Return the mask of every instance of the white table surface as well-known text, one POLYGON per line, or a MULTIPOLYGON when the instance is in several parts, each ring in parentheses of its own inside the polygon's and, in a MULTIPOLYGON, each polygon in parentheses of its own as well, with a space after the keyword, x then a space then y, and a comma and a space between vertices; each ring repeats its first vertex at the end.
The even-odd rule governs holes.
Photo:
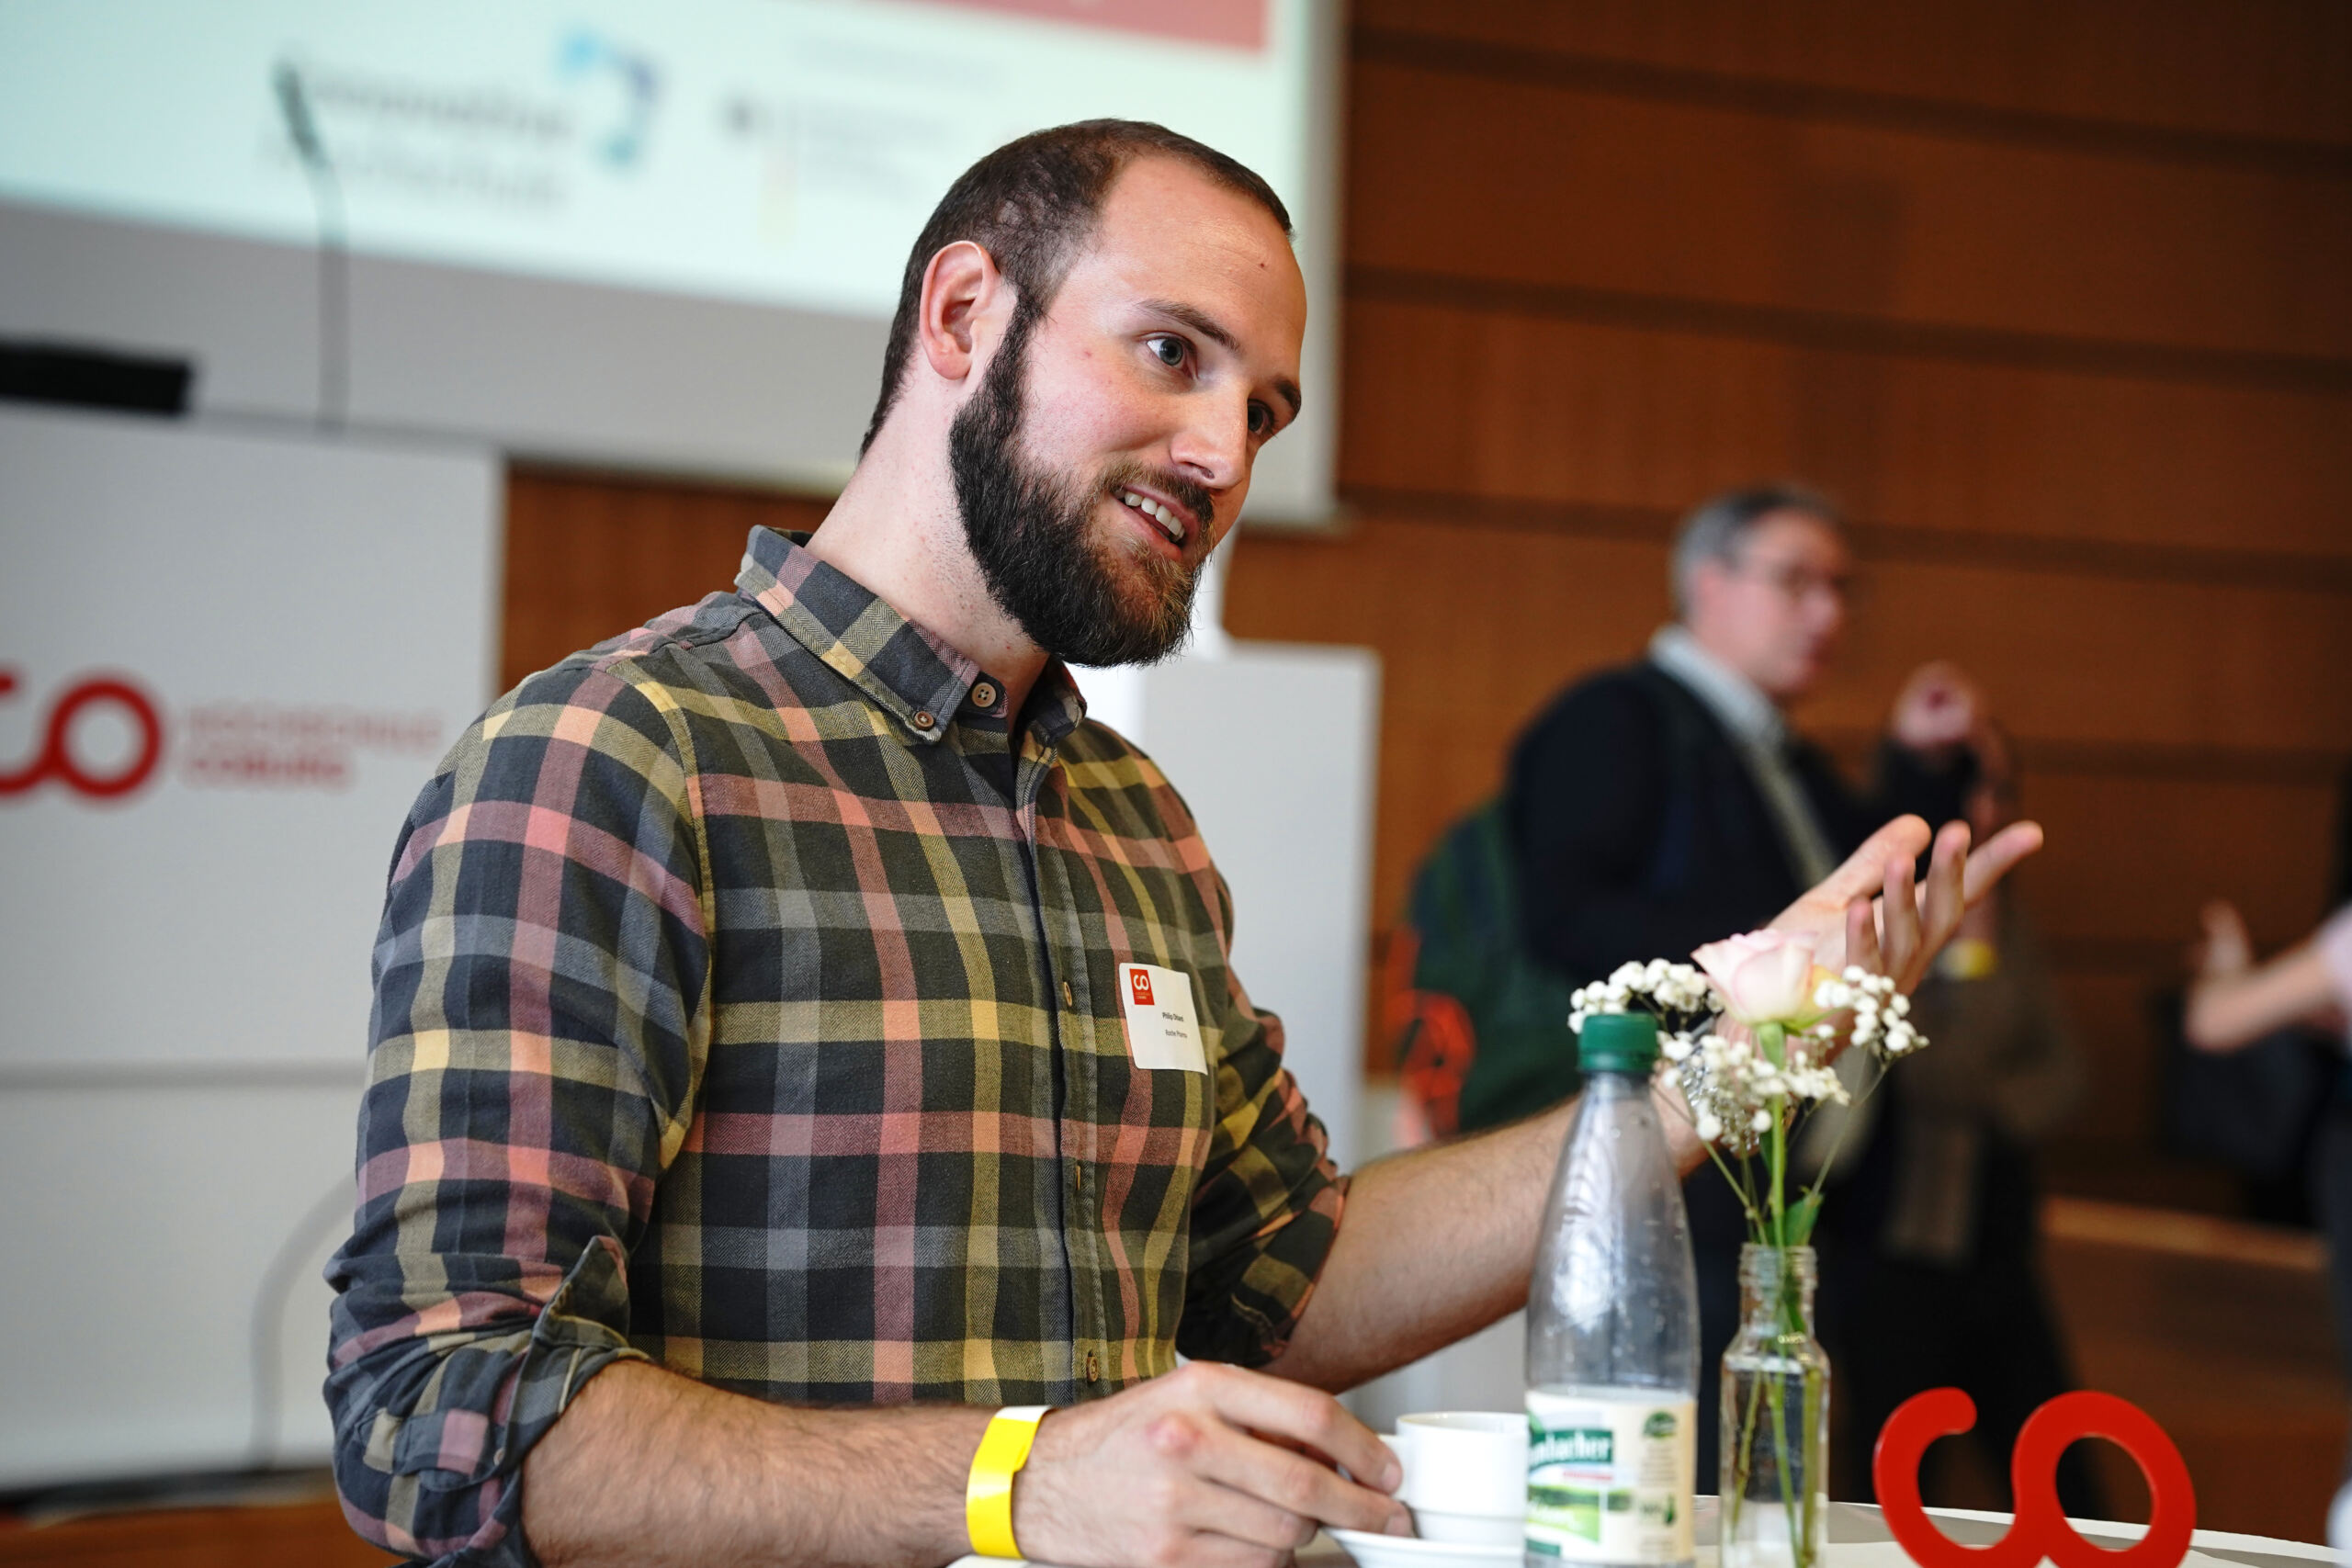
MULTIPOLYGON (((2328 1547, 2200 1529, 2194 1532, 2187 1568, 2304 1568, 2340 1562, 2328 1547)), ((1829 1568, 1903 1568, 1908 1562, 1874 1505, 1832 1502, 1829 1514, 1829 1568)), ((1928 1510, 1947 1535, 1962 1545, 1984 1545, 1999 1539, 2010 1522, 2008 1514, 1932 1508, 1928 1510)), ((2081 1534, 2104 1547, 2120 1548, 2145 1535, 2144 1525, 2110 1521, 2074 1521, 2081 1534)), ((1351 1559, 1328 1536, 1318 1536, 1296 1559, 1299 1568, 1349 1568, 1351 1559)), ((1714 1562, 1715 1499, 1702 1495, 1695 1511, 1700 1568, 1711 1568, 1714 1562)))
MULTIPOLYGON (((2312 1568, 2315 1564, 2338 1564, 2338 1556, 2326 1546, 2199 1529, 2194 1534, 2186 1568, 2312 1568)), ((1874 1505, 1832 1502, 1829 1516, 1829 1568, 1904 1568, 1908 1562, 1874 1505)), ((2008 1514, 1932 1508, 1928 1511, 1947 1535, 1962 1545, 1984 1545, 1998 1540, 2009 1522, 2008 1514)), ((2079 1533, 2103 1546, 2118 1549, 2144 1535, 2145 1526, 2114 1521, 2075 1521, 2079 1533)), ((1298 1568, 1351 1568, 1351 1561, 1332 1538, 1320 1534, 1295 1556, 1298 1568)), ((1715 1526, 1714 1498, 1702 1495, 1696 1510, 1700 1568, 1713 1568, 1715 1526)), ((959 1560, 954 1568, 1006 1568, 1002 1561, 970 1556, 959 1560)))

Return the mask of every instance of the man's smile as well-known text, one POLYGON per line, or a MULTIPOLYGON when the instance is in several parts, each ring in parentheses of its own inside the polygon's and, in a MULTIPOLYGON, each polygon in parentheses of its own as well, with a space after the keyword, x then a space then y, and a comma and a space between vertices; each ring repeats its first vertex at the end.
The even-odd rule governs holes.
POLYGON ((1114 489, 1114 499, 1150 520, 1181 552, 1195 529, 1195 524, 1187 512, 1179 505, 1155 496, 1148 491, 1125 485, 1114 489))

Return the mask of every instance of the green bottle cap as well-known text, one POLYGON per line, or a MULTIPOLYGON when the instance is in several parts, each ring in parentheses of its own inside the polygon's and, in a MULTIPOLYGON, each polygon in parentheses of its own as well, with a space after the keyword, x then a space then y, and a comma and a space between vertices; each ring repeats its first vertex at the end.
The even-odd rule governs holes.
POLYGON ((1585 1019, 1579 1036, 1579 1063, 1584 1072, 1649 1073, 1660 1055, 1656 1018, 1646 1012, 1591 1014, 1585 1019))

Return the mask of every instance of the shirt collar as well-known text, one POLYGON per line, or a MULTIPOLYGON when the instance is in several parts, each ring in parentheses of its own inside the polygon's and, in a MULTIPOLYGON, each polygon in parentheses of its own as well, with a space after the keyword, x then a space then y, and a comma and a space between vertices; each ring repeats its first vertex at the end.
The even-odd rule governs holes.
POLYGON ((1742 741, 1776 748, 1786 742, 1787 724, 1776 705, 1754 683, 1705 650, 1687 628, 1679 625, 1668 625, 1655 634, 1648 648, 1651 660, 1686 686, 1742 741))
MULTIPOLYGON (((760 604, 791 637, 897 718, 908 737, 924 744, 941 739, 983 674, 978 665, 927 628, 907 619, 880 597, 805 549, 806 535, 788 536, 763 526, 752 527, 737 581, 738 591, 760 604)), ((1055 657, 1039 678, 1030 702, 1031 723, 1047 743, 1057 742, 1084 719, 1084 702, 1062 661, 1055 657)))

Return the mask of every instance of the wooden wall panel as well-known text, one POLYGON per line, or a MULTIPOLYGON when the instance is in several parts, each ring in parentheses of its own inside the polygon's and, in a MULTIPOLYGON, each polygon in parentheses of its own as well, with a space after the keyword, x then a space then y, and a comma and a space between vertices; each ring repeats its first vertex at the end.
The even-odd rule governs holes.
MULTIPOLYGON (((1759 6, 1749 0, 1355 0, 1351 9, 1360 34, 1474 41, 1516 51, 1701 74, 1745 86, 1777 85, 1822 90, 1814 96, 1766 98, 1797 113, 1887 116, 1900 103, 1974 110, 1983 128, 2053 136, 2071 126, 2160 128, 2257 143, 2235 148, 2177 141, 2148 143, 2183 156, 2192 152, 2288 155, 2303 148, 2352 148, 2352 14, 2335 0, 1911 0, 1901 6, 1858 0, 1759 6)), ((1627 87, 1695 90, 1667 76, 1626 76, 1627 87)))
POLYGON ((520 468, 509 474, 504 632, 500 661, 503 685, 665 612, 731 587, 751 527, 807 530, 821 520, 829 503, 767 492, 520 468))
POLYGON ((1862 580, 1868 598, 1855 615, 1842 661, 1804 712, 1809 722, 1832 728, 1874 725, 1885 710, 1890 682, 1926 659, 1953 657, 1977 671, 2012 729, 2028 740, 2062 738, 2098 744, 2340 753, 2352 731, 2352 602, 2335 591, 2302 592, 1871 558, 1865 553, 1862 580))
MULTIPOLYGON (((2326 798, 2329 762, 2352 731, 2352 626, 2346 596, 1906 562, 1867 562, 1868 598, 1857 614, 1842 665, 1800 718, 1828 731, 1875 731, 1904 673, 1929 658, 1954 658, 1978 673, 2003 718, 2028 749, 2055 745, 2149 765, 2289 776, 2299 790, 2298 832, 2326 798)), ((1567 532, 1365 517, 1343 541, 1243 535, 1227 587, 1227 626, 1243 637, 1372 645, 1384 655, 1382 784, 1374 882, 1376 919, 1393 920, 1413 866, 1445 822, 1495 788, 1505 747, 1544 700, 1579 673, 1634 656, 1667 613, 1664 543, 1588 537, 1567 532)), ((2309 857, 2326 831, 2287 844, 2287 822, 2267 806, 2255 818, 2266 853, 2309 857)), ((2153 822, 2175 867, 2195 817, 2183 806, 2153 822)), ((2064 862, 2091 900, 2101 897, 2099 859, 2064 862)), ((2074 806, 2070 783, 2046 781, 2052 805, 2074 806)), ((2226 853, 2194 866, 2199 876, 2231 864, 2226 853)), ((2226 796, 2216 809, 2239 813, 2253 796, 2226 796)))
POLYGON ((2041 929, 2074 965, 2177 972, 2177 958, 2198 931, 2197 911, 2209 898, 2228 897, 2245 912, 2259 942, 2280 947, 2306 934, 2325 913, 2333 852, 2335 794, 2332 780, 2296 784, 2083 773, 2027 773, 2026 807, 2050 830, 2049 845, 2023 878, 2041 929))
POLYGON ((1482 284, 1712 303, 1976 331, 2326 361, 2338 378, 2352 347, 2352 208, 2341 178, 2102 155, 1612 96, 1458 72, 1358 62, 1352 73, 1348 250, 1351 266, 1482 284))
POLYGON ((1341 469, 1351 486, 1652 512, 1660 528, 1699 497, 1758 476, 1801 474, 1832 490, 1858 517, 1892 527, 1944 531, 1966 541, 2066 540, 2116 547, 2098 563, 2130 570, 2166 564, 2149 547, 2318 556, 2352 562, 2352 396, 1816 348, 1715 333, 1561 320, 1371 298, 1353 301, 1347 321, 1341 469))

